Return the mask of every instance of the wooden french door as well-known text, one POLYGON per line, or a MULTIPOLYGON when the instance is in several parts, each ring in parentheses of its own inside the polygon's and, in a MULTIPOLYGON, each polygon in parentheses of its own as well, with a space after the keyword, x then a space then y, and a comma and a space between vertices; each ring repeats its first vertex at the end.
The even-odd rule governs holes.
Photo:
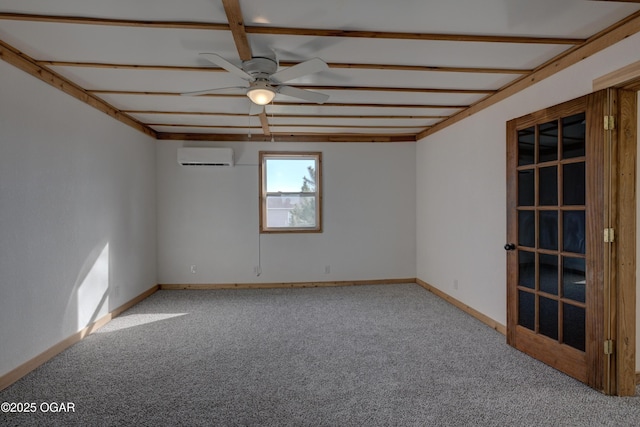
POLYGON ((603 233, 608 222, 606 207, 608 173, 607 144, 603 121, 608 109, 607 91, 601 91, 507 122, 507 239, 507 343, 600 391, 604 388, 608 359, 605 354, 605 274, 606 262, 603 233))

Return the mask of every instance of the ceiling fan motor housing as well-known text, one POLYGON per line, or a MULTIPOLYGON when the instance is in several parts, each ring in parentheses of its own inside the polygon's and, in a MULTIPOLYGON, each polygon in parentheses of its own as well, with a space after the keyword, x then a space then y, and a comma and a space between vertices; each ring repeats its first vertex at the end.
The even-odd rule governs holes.
POLYGON ((249 60, 243 61, 242 65, 242 69, 247 73, 257 80, 262 79, 268 79, 271 75, 277 71, 277 62, 271 58, 261 57, 255 57, 249 60))

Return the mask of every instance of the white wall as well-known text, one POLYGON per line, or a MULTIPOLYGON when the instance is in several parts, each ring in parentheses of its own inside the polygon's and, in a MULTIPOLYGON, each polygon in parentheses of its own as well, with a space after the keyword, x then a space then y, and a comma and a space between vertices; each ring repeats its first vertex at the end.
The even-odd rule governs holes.
POLYGON ((589 93, 594 79, 640 59, 640 34, 637 34, 477 114, 420 141, 417 147, 417 277, 440 289, 502 324, 506 324, 506 260, 503 246, 506 242, 506 121, 589 93), (458 290, 453 286, 458 280, 458 290))
POLYGON ((155 141, 0 60, 0 375, 6 373, 81 329, 89 323, 156 284, 155 141))
POLYGON ((284 143, 230 143, 209 145, 233 147, 237 164, 232 168, 193 168, 178 166, 175 152, 182 142, 158 142, 158 283, 235 283, 361 280, 415 277, 415 143, 384 144, 332 143, 296 145, 284 143), (260 260, 262 273, 258 278, 253 272, 259 261, 258 204, 258 154, 259 150, 297 150, 322 151, 323 157, 324 232, 320 234, 264 234, 260 236, 260 260), (190 265, 196 265, 196 274, 190 272, 190 265), (330 274, 325 274, 325 266, 330 266, 330 274))

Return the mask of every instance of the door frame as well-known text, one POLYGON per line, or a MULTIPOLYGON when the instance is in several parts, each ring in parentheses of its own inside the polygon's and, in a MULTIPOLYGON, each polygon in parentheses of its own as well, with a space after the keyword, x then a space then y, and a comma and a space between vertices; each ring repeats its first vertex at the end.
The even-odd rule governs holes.
POLYGON ((640 383, 640 373, 635 371, 636 347, 636 314, 636 225, 637 211, 636 178, 638 134, 638 92, 640 92, 640 60, 630 64, 593 80, 593 91, 607 88, 611 89, 613 101, 613 114, 619 123, 616 127, 617 148, 614 175, 614 187, 616 196, 614 225, 619 231, 619 238, 614 250, 617 283, 612 296, 617 312, 616 319, 611 323, 617 338, 616 364, 618 368, 612 377, 614 381, 610 385, 611 393, 626 396, 634 395, 636 385, 640 383))
POLYGON ((636 365, 636 208, 637 198, 636 194, 637 136, 637 101, 640 88, 640 75, 628 82, 619 83, 618 87, 608 89, 611 97, 611 114, 614 118, 615 124, 612 134, 611 171, 610 227, 615 229, 616 238, 611 247, 610 311, 609 316, 611 330, 610 334, 614 344, 614 357, 610 379, 610 383, 605 385, 605 393, 622 396, 634 396, 637 382, 636 365))

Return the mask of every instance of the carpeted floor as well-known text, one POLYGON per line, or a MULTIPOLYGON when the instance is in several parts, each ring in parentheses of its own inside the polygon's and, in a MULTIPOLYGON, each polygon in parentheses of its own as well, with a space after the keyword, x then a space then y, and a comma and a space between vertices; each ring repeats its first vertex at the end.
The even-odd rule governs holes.
POLYGON ((640 398, 607 397, 505 345, 505 337, 414 284, 327 288, 210 291, 159 291, 95 333, 0 393, 0 402, 35 402, 38 411, 26 414, 0 413, 0 425, 159 426, 244 426, 249 425, 286 426, 640 426, 640 398), (72 402, 75 412, 43 412, 51 402, 72 402))

